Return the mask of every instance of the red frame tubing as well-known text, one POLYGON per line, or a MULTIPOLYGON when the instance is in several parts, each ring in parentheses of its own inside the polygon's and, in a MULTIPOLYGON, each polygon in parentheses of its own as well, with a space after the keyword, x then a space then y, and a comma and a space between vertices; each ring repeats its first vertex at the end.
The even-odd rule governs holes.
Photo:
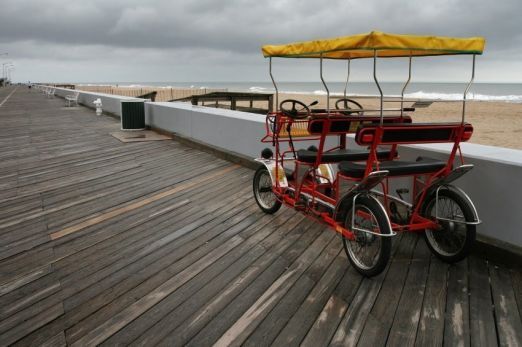
MULTIPOLYGON (((421 195, 416 202, 408 224, 403 225, 392 222, 393 231, 418 232, 427 229, 437 229, 439 225, 434 221, 421 216, 419 211, 426 197, 427 189, 436 178, 447 175, 451 171, 457 152, 463 164, 464 162, 459 142, 468 141, 473 132, 473 127, 469 124, 452 124, 430 125, 406 124, 396 125, 388 123, 383 126, 368 127, 357 131, 356 142, 370 147, 369 155, 366 165, 364 178, 368 176, 373 170, 379 170, 379 161, 377 157, 377 150, 380 145, 391 145, 391 156, 387 160, 394 160, 398 144, 433 143, 440 143, 449 142, 454 144, 445 167, 439 171, 420 175, 401 175, 392 177, 413 177, 413 196, 421 195), (392 129, 396 130, 413 128, 420 129, 448 128, 452 129, 448 138, 437 139, 394 141, 382 141, 385 131, 392 129), (420 188, 420 176, 427 177, 420 188)), ((319 140, 318 154, 315 162, 311 165, 309 172, 311 179, 305 175, 300 183, 296 185, 296 177, 289 181, 289 186, 295 190, 294 196, 298 197, 301 191, 312 196, 312 207, 315 199, 320 199, 332 205, 336 205, 340 197, 341 178, 360 183, 360 178, 349 177, 338 172, 334 181, 326 184, 320 184, 316 183, 317 174, 315 169, 322 163, 322 155, 324 151, 325 142, 327 135, 340 135, 339 148, 346 148, 346 134, 352 132, 331 133, 332 118, 324 114, 322 130, 320 134, 311 134, 310 129, 310 118, 308 123, 309 136, 295 138, 292 142, 319 140), (327 196, 318 190, 332 187, 334 196, 327 196)), ((279 175, 279 166, 284 167, 285 154, 295 151, 291 142, 290 149, 281 153, 280 142, 289 142, 288 138, 280 138, 280 133, 287 125, 296 122, 278 112, 268 116, 265 125, 266 134, 261 142, 268 142, 273 141, 275 145, 276 175, 279 175), (273 129, 270 117, 273 121, 273 129)), ((354 240, 354 233, 337 222, 329 213, 310 208, 305 215, 326 225, 350 240, 354 240)), ((292 198, 286 189, 280 187, 278 179, 273 190, 277 198, 287 206, 294 207, 298 198, 292 198)), ((388 214, 390 213, 388 206, 389 177, 381 183, 384 195, 385 207, 388 214)), ((354 121, 365 122, 369 118, 342 116, 354 121)), ((295 163, 296 173, 299 163, 296 159, 295 163)))

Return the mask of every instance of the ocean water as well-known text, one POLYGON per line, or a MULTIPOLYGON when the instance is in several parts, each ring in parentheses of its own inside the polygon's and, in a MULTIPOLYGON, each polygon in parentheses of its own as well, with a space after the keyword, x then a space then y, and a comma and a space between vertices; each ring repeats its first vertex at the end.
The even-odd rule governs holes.
MULTIPOLYGON (((134 87, 143 86, 194 88, 225 88, 231 91, 254 92, 275 92, 274 87, 271 82, 127 82, 123 83, 113 82, 108 82, 104 84, 134 87)), ((468 94, 468 100, 495 101, 515 103, 522 103, 522 83, 474 83, 468 94)), ((408 85, 404 97, 433 100, 462 100, 463 95, 466 85, 465 83, 439 83, 413 82, 408 85)), ((279 92, 323 95, 327 94, 324 87, 320 82, 278 82, 279 92)), ((374 82, 349 82, 347 90, 348 95, 374 96, 380 94, 374 82)), ((400 95, 404 83, 382 82, 381 87, 385 95, 400 95)), ((343 95, 345 86, 345 82, 332 82, 327 84, 331 95, 343 95)))

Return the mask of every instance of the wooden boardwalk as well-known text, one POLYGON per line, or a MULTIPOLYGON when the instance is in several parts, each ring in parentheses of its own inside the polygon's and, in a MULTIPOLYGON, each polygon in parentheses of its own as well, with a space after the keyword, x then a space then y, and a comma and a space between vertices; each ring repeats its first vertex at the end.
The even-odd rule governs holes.
MULTIPOLYGON (((94 111, 81 107, 65 109, 63 99, 48 99, 37 91, 19 87, 0 108, 0 345, 86 346, 91 345, 191 346, 230 345, 379 346, 440 346, 522 346, 522 270, 503 267, 474 256, 452 267, 432 258, 422 239, 409 235, 394 239, 394 257, 385 272, 373 279, 362 278, 349 266, 338 236, 285 207, 274 216, 264 215, 256 206, 251 193, 252 171, 172 141, 122 143, 108 134, 120 127, 113 117, 96 117, 94 111)), ((14 89, 4 88, 0 90, 0 105, 14 89)))

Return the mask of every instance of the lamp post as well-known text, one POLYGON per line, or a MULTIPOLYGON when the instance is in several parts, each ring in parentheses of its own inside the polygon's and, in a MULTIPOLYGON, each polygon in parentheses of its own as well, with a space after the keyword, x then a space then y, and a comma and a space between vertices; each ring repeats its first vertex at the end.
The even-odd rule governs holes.
POLYGON ((15 66, 11 63, 13 62, 2 63, 2 84, 5 86, 7 84, 6 73, 7 68, 15 66))
POLYGON ((15 70, 15 67, 13 66, 9 66, 7 69, 7 79, 11 84, 11 71, 15 70))
POLYGON ((5 62, 7 63, 3 63, 2 66, 2 77, 5 78, 6 65, 7 66, 12 66, 12 62, 5 62))

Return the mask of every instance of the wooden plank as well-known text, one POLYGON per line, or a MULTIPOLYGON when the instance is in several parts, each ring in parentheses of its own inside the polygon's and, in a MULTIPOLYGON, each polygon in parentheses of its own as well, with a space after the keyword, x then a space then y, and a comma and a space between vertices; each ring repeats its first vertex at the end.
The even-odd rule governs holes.
POLYGON ((25 285, 47 274, 51 271, 51 265, 46 265, 38 268, 31 272, 27 273, 15 278, 8 282, 4 282, 0 287, 0 296, 4 295, 25 285))
POLYGON ((448 280, 444 335, 444 344, 455 346, 470 346, 469 309, 467 269, 468 268, 467 259, 450 266, 448 280))
MULTIPOLYGON (((78 224, 103 213, 110 213, 116 209, 120 209, 134 202, 146 199, 169 190, 174 186, 181 184, 181 182, 192 177, 192 175, 187 173, 183 174, 178 174, 174 172, 173 178, 169 179, 149 178, 148 180, 161 181, 161 184, 147 183, 147 180, 143 181, 138 187, 127 187, 117 193, 117 196, 100 203, 93 201, 88 201, 81 205, 74 206, 62 211, 47 215, 48 225, 52 232, 78 224)), ((220 169, 221 165, 212 164, 202 167, 202 175, 206 171, 214 171, 220 169)), ((179 194, 184 194, 186 191, 180 191, 179 194)))
POLYGON ((0 334, 0 340, 3 344, 8 345, 13 343, 20 339, 26 335, 58 317, 64 313, 62 304, 59 303, 43 311, 27 320, 20 323, 13 328, 9 330, 4 333, 0 334))
MULTIPOLYGON (((121 253, 133 252, 152 241, 150 237, 154 239, 160 239, 168 233, 181 237, 193 230, 192 237, 197 235, 201 232, 193 228, 204 223, 221 214, 228 215, 237 205, 243 201, 242 197, 236 196, 234 201, 224 206, 220 204, 214 204, 215 209, 211 211, 200 213, 185 203, 184 195, 167 203, 161 210, 153 213, 147 211, 125 219, 125 223, 119 223, 124 231, 104 239, 100 242, 72 246, 79 251, 69 255, 55 264, 56 269, 64 276, 75 273, 80 269, 86 267, 95 262, 100 265, 99 256, 104 261, 114 255, 126 256, 121 253), (181 228, 174 233, 168 230, 169 227, 181 228), (125 248, 125 252, 123 252, 118 248, 125 248)), ((235 213, 240 213, 241 209, 238 209, 235 213)), ((63 246, 68 248, 68 243, 63 246)), ((66 253, 65 250, 58 253, 66 253)))
POLYGON ((43 343, 42 342, 41 347, 63 347, 67 346, 67 344, 65 338, 65 333, 62 331, 43 343))
POLYGON ((99 344, 129 323, 154 305, 158 303, 169 294, 178 288, 230 250, 239 244, 243 240, 239 237, 235 237, 227 243, 222 245, 209 253, 198 261, 163 284, 152 292, 137 301, 132 305, 128 307, 75 342, 71 346, 79 346, 99 344))
POLYGON ((514 292, 516 297, 520 317, 522 317, 522 270, 520 269, 511 269, 511 274, 514 292))
MULTIPOLYGON (((64 295, 70 295, 77 292, 78 294, 66 299, 66 307, 71 308, 75 307, 80 304, 87 304, 90 306, 96 306, 103 303, 103 301, 95 305, 91 302, 91 298, 95 299, 102 292, 106 291, 111 297, 130 289, 129 285, 135 284, 140 278, 157 277, 156 286, 162 283, 161 278, 165 277, 164 281, 169 278, 169 274, 174 270, 167 269, 173 261, 180 260, 185 255, 187 260, 183 259, 183 263, 187 264, 190 259, 194 260, 198 259, 190 256, 187 258, 186 254, 202 244, 201 237, 190 242, 172 242, 152 253, 146 253, 145 257, 124 267, 117 267, 112 273, 104 271, 106 276, 103 280, 96 280, 100 278, 97 274, 93 279, 92 284, 86 288, 83 283, 79 287, 84 289, 80 291, 72 286, 64 295), (164 273, 156 273, 158 266, 168 266, 164 273), (135 274, 132 279, 127 279, 127 273, 130 271, 135 274), (122 281, 114 291, 109 288, 122 281)), ((200 254, 204 254, 205 249, 210 249, 219 245, 219 239, 210 243, 196 253, 200 254)), ((97 315, 102 313, 111 307, 112 304, 97 313, 97 315)), ((124 302, 114 306, 125 307, 126 303, 124 302)), ((135 293, 133 297, 139 297, 140 294, 135 293)), ((207 239, 213 236, 202 235, 207 239)), ((221 228, 215 228, 218 234, 221 228)), ((107 312, 108 316, 113 313, 107 312)), ((81 310, 85 311, 85 307, 81 310)))
MULTIPOLYGON (((249 346, 272 345, 274 340, 282 329, 296 312, 310 292, 320 277, 317 273, 323 273, 342 249, 342 244, 339 238, 336 237, 329 243, 323 251, 311 265, 296 282, 288 292, 263 320, 261 323, 245 341, 242 345, 249 346)), ((329 233, 329 230, 324 231, 329 233)))
POLYGON ((287 270, 284 274, 277 279, 270 287, 215 343, 216 346, 238 345, 244 342, 245 340, 267 314, 288 291, 301 275, 310 265, 313 260, 317 257, 319 252, 326 246, 333 236, 333 233, 324 233, 314 242, 313 247, 309 247, 287 270))
POLYGON ((469 283, 470 293, 469 297, 470 307, 470 334, 472 346, 498 346, 497 335, 495 325, 493 305, 490 285, 489 280, 488 265, 484 259, 480 259, 475 256, 468 257, 469 269, 469 283))
MULTIPOLYGON (((55 252, 62 257, 65 256, 69 257, 72 261, 78 257, 73 256, 81 251, 83 255, 88 251, 92 254, 93 246, 100 244, 105 248, 110 246, 115 240, 122 239, 130 241, 132 236, 142 228, 146 226, 160 226, 164 224, 169 216, 174 218, 172 222, 181 223, 188 220, 187 218, 197 218, 196 215, 205 216, 206 212, 208 218, 214 214, 218 209, 223 207, 223 201, 229 201, 228 197, 219 203, 213 205, 212 209, 207 209, 206 204, 200 205, 201 209, 194 209, 190 201, 186 199, 189 195, 183 194, 172 199, 156 204, 151 204, 152 210, 141 210, 121 217, 108 223, 99 224, 88 229, 88 233, 81 238, 77 238, 64 243, 56 247, 55 252), (104 228, 117 222, 120 228, 117 232, 111 233, 104 232, 104 228), (125 234, 121 233, 125 230, 125 234)), ((234 193, 229 196, 237 199, 244 199, 241 195, 234 193)), ((62 264, 57 264, 58 268, 62 268, 62 264)), ((148 233, 141 233, 144 238, 148 233)), ((191 219, 190 224, 194 221, 191 219)), ((205 220, 204 218, 201 225, 205 220)))
MULTIPOLYGON (((91 288, 84 290, 82 289, 88 287, 95 285, 96 292, 109 286, 124 278, 126 273, 130 271, 134 273, 150 265, 155 265, 153 261, 157 261, 163 257, 169 257, 169 252, 176 252, 172 255, 179 259, 178 253, 184 244, 191 245, 185 242, 179 243, 172 240, 166 245, 159 244, 154 248, 150 248, 145 251, 141 251, 137 254, 135 259, 128 260, 115 267, 110 267, 104 268, 88 278, 88 286, 82 284, 79 286, 71 285, 70 290, 64 291, 64 296, 72 296, 73 293, 79 293, 79 295, 67 300, 66 307, 71 308, 80 303, 93 295, 91 288)), ((214 241, 212 244, 217 245, 214 241)))
MULTIPOLYGON (((83 334, 91 329, 86 326, 95 326, 99 324, 98 316, 103 321, 113 316, 115 311, 112 307, 126 307, 132 304, 136 299, 142 297, 174 275, 178 273, 211 250, 217 247, 223 241, 216 238, 216 242, 208 242, 200 241, 188 248, 183 245, 183 250, 173 251, 167 250, 166 254, 157 254, 157 260, 147 265, 147 262, 138 264, 140 267, 145 266, 141 270, 130 268, 126 271, 122 271, 120 275, 114 274, 109 277, 110 283, 106 284, 107 280, 96 284, 78 295, 66 300, 64 305, 72 307, 63 317, 46 327, 38 334, 29 337, 24 344, 40 344, 41 338, 73 326, 69 331, 70 338, 79 333, 83 334), (127 272, 132 270, 133 276, 129 277, 127 272), (71 299, 74 299, 75 305, 70 304, 71 299), (204 246, 194 250, 203 243, 204 246)), ((227 228, 229 224, 225 223, 222 230, 227 228)), ((219 229, 213 227, 212 231, 219 229)))
MULTIPOLYGON (((214 284, 210 283, 203 288, 201 292, 179 308, 173 311, 155 326, 140 337, 136 342, 148 344, 159 342, 166 334, 170 335, 162 342, 168 344, 172 338, 176 341, 187 341, 192 337, 216 315, 228 311, 223 309, 237 294, 250 285, 251 281, 257 281, 257 277, 286 249, 292 245, 298 247, 304 247, 303 240, 312 238, 317 235, 317 230, 313 233, 307 233, 306 237, 302 235, 307 231, 296 226, 302 222, 302 218, 293 218, 286 223, 282 220, 289 220, 281 214, 278 218, 283 224, 278 226, 271 223, 266 226, 276 231, 267 239, 259 244, 266 252, 252 264, 247 267, 235 278, 214 284), (207 300, 197 303, 199 296, 204 294, 207 300), (174 331, 168 330, 178 326, 174 331), (300 241, 295 242, 296 238, 300 241), (225 287, 221 288, 224 283, 225 287)), ((219 277, 229 278, 226 273, 219 277)), ((263 286, 258 286, 255 290, 259 290, 263 286)), ((223 319, 215 319, 221 323, 223 319)))
MULTIPOLYGON (((177 291, 162 301, 161 305, 157 305, 109 339, 104 344, 109 346, 116 344, 127 344, 136 339, 142 333, 146 331, 146 335, 151 335, 157 342, 175 327, 185 322, 186 318, 193 314, 213 296, 218 294, 249 266, 266 252, 265 248, 260 245, 260 240, 267 239, 279 240, 282 236, 278 227, 271 224, 265 224, 263 228, 254 233, 241 245, 199 274, 177 291)), ((296 223, 302 219, 297 219, 283 226, 292 230, 296 223)), ((179 340, 178 335, 173 334, 179 340)), ((147 343, 151 343, 150 339, 147 343)))
POLYGON ((86 221, 61 230, 54 232, 50 234, 51 239, 55 240, 93 225, 127 212, 141 207, 174 194, 178 192, 189 188, 201 183, 202 182, 225 174, 237 168, 239 166, 234 165, 198 179, 181 185, 143 200, 132 203, 126 206, 100 215, 92 218, 86 221))
POLYGON ((314 281, 307 276, 303 275, 298 280, 290 289, 287 293, 272 310, 262 322, 242 344, 241 342, 241 346, 270 346, 282 327, 285 325, 288 320, 296 311, 299 306, 305 299, 308 293, 310 292, 314 285, 314 281))
POLYGON ((336 287, 313 324, 300 344, 303 346, 320 346, 328 344, 335 333, 338 325, 341 321, 348 309, 350 303, 357 292, 362 281, 362 277, 350 266, 345 272, 337 287, 336 287))
POLYGON ((343 251, 332 263, 332 264, 319 280, 296 312, 280 332, 272 344, 278 346, 296 346, 300 344, 320 314, 345 272, 348 265, 348 261, 343 251))
MULTIPOLYGON (((180 223, 186 224, 182 227, 187 228, 189 224, 193 222, 194 218, 202 218, 198 211, 193 209, 192 206, 186 204, 185 193, 176 198, 157 206, 150 206, 157 212, 143 211, 131 216, 126 216, 124 220, 119 221, 120 228, 125 231, 113 235, 108 238, 98 239, 96 243, 85 244, 85 242, 79 245, 76 241, 73 246, 76 251, 75 253, 71 253, 65 250, 55 249, 56 254, 70 253, 69 255, 56 263, 55 267, 62 275, 67 275, 87 266, 95 261, 99 263, 98 258, 107 259, 110 255, 123 253, 118 249, 124 247, 132 252, 133 247, 130 246, 135 244, 135 249, 142 247, 139 242, 140 240, 146 243, 151 243, 147 239, 153 234, 156 239, 163 237, 163 233, 168 232, 168 230, 162 231, 157 229, 167 226, 175 227, 180 223), (156 208, 160 208, 159 212, 156 208)), ((228 213, 228 211, 236 206, 236 201, 223 208, 221 204, 214 204, 215 209, 207 211, 205 217, 210 219, 217 213, 228 213)), ((237 202, 241 202, 240 196, 232 195, 237 202)), ((186 232, 179 230, 176 232, 180 237, 186 232)), ((197 199, 199 194, 196 194, 191 197, 197 199)), ((70 242, 62 246, 69 247, 70 242)), ((206 188, 210 192, 214 190, 206 188)), ((203 184, 201 188, 205 188, 203 184)))
POLYGON ((0 321, 0 335, 8 332, 14 329, 18 326, 24 322, 29 320, 33 317, 41 313, 46 311, 57 304, 61 304, 61 298, 58 296, 49 296, 15 313, 0 321))
POLYGON ((415 342, 418 325, 424 297, 429 266, 430 252, 426 244, 423 239, 419 239, 416 246, 411 264, 410 265, 407 278, 402 292, 388 338, 386 343, 390 345, 405 346, 413 346, 415 342))
POLYGON ((448 270, 449 265, 432 256, 431 258, 423 305, 416 337, 415 345, 420 347, 429 346, 442 346, 444 334, 444 319, 446 307, 446 294, 448 270))
POLYGON ((60 288, 60 283, 55 280, 54 276, 47 276, 52 281, 44 286, 45 281, 35 281, 37 285, 25 292, 21 289, 15 292, 8 293, 18 295, 6 295, 0 298, 0 321, 19 311, 44 299, 50 295, 58 292, 60 288))
POLYGON ((407 273, 412 254, 417 241, 416 235, 403 235, 397 254, 392 259, 387 270, 374 278, 364 278, 359 290, 331 341, 331 345, 354 345, 358 343, 367 344, 385 342, 390 329, 407 273))
POLYGON ((496 326, 498 333, 499 344, 503 346, 518 346, 522 345, 522 327, 521 316, 516 308, 517 304, 512 281, 509 273, 506 269, 490 264, 489 271, 495 312, 496 326))
MULTIPOLYGON (((316 225, 306 232, 289 248, 285 247, 269 252, 251 267, 241 274, 241 276, 218 295, 211 300, 187 320, 188 325, 183 324, 168 336, 172 339, 178 339, 187 345, 198 346, 212 344, 222 336, 234 322, 238 320, 248 308, 252 306, 261 295, 266 292, 276 279, 280 277, 313 241, 317 239, 320 230, 316 225), (284 258, 280 256, 285 249, 285 253, 292 258, 284 258), (290 248, 293 252, 287 252, 290 248)), ((170 339, 166 339, 161 342, 165 344, 170 343, 170 339)), ((143 341, 137 341, 140 345, 143 341)), ((276 249, 281 245, 277 244, 276 249)))

